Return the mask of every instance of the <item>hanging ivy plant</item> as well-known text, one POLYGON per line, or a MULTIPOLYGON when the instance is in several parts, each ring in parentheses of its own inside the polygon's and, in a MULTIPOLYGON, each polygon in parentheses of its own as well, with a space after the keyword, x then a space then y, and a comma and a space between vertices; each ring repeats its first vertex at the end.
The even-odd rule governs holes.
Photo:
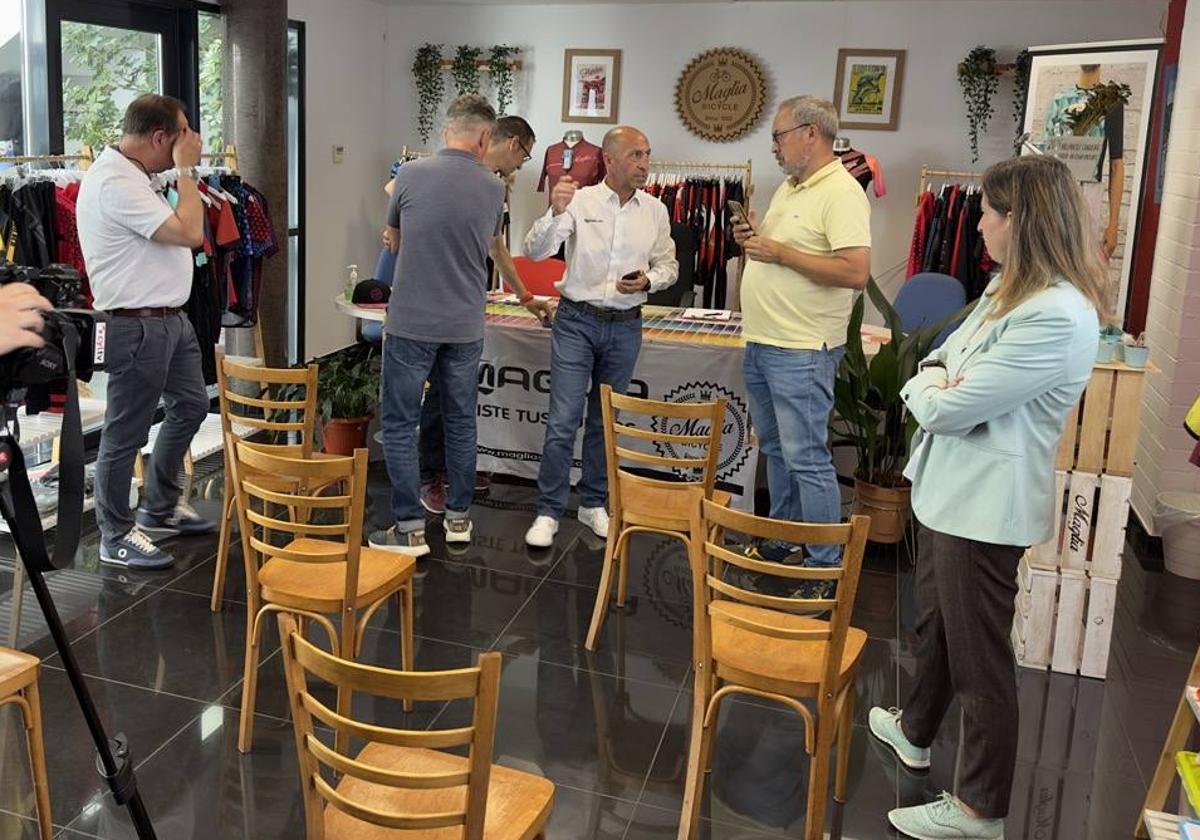
POLYGON ((974 162, 979 161, 978 140, 980 132, 986 132, 988 124, 993 112, 991 101, 998 87, 995 51, 983 46, 976 46, 958 66, 957 72, 966 105, 969 125, 969 138, 974 162))
POLYGON ((425 43, 418 50, 412 68, 419 96, 418 123, 418 131, 423 143, 428 144, 441 103, 444 91, 444 80, 442 72, 442 44, 425 43))
POLYGON ((1013 116, 1015 127, 1014 152, 1019 155, 1024 137, 1023 126, 1023 120, 1030 79, 1032 56, 1027 48, 1018 53, 1013 64, 1013 116))
POLYGON ((513 89, 513 72, 512 61, 519 51, 516 47, 505 45, 493 45, 490 50, 488 66, 496 96, 497 104, 496 110, 499 117, 507 114, 507 108, 512 103, 513 89))
POLYGON ((456 86, 457 96, 479 93, 479 62, 483 52, 480 48, 462 45, 457 48, 455 57, 452 62, 451 72, 456 86))

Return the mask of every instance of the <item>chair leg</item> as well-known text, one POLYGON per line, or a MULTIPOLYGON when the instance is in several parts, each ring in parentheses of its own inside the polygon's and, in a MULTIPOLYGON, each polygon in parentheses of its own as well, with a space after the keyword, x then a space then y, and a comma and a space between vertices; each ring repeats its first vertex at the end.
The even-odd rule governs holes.
POLYGON ((853 718, 855 698, 854 686, 852 685, 846 689, 847 694, 844 702, 842 716, 838 723, 838 736, 837 761, 834 799, 843 805, 846 801, 846 791, 849 763, 849 756, 853 730, 853 718))
POLYGON ((678 840, 691 840, 695 836, 699 818, 705 775, 708 769, 708 762, 711 757, 712 741, 712 730, 715 726, 716 716, 714 715, 713 726, 704 726, 707 698, 698 692, 694 696, 691 726, 691 734, 688 752, 688 763, 685 780, 679 831, 677 836, 678 840))
POLYGON ((834 724, 832 720, 822 720, 818 718, 818 733, 814 753, 810 760, 810 771, 805 836, 805 840, 823 840, 826 808, 828 795, 830 755, 833 747, 833 737, 829 733, 834 724))
POLYGON ((226 576, 232 529, 232 522, 235 500, 230 497, 232 491, 227 482, 226 495, 223 504, 223 513, 220 525, 218 548, 217 552, 210 606, 211 612, 219 612, 221 609, 226 576))
POLYGON ((253 604, 248 604, 247 636, 243 682, 243 693, 240 714, 238 748, 240 753, 247 753, 252 749, 253 725, 256 695, 261 633, 261 624, 257 619, 258 613, 253 604))
MULTIPOLYGON (((413 586, 411 581, 397 593, 401 608, 401 633, 402 655, 402 669, 406 671, 415 671, 414 628, 415 623, 413 586)), ((413 702, 409 697, 403 701, 403 711, 408 712, 413 712, 413 702)))
POLYGON ((609 596, 613 581, 612 576, 617 536, 611 526, 607 540, 600 583, 585 645, 586 650, 594 651, 607 612, 609 596))
POLYGON ((617 594, 617 607, 624 607, 627 597, 628 577, 630 558, 630 545, 632 538, 632 534, 619 534, 625 538, 620 543, 618 552, 619 560, 619 576, 617 594))
POLYGON ((27 716, 25 722, 28 752, 34 787, 40 840, 51 840, 53 833, 52 820, 45 755, 39 691, 37 682, 35 681, 23 690, 26 705, 23 711, 27 716))

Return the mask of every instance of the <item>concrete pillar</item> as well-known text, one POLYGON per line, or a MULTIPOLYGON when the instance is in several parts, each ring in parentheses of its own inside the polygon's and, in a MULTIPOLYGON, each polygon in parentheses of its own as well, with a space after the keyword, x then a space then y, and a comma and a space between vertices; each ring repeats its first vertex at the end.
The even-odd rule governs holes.
MULTIPOLYGON (((221 0, 226 25, 224 118, 226 142, 236 144, 241 175, 267 198, 280 253, 264 262, 259 312, 267 364, 285 367, 287 358, 287 115, 287 0, 221 0)), ((247 336, 229 336, 234 352, 250 355, 247 336)))
POLYGON ((1182 428, 1184 415, 1200 393, 1200 0, 1187 4, 1178 64, 1178 74, 1168 148, 1160 223, 1156 244, 1145 336, 1158 371, 1148 374, 1135 467, 1132 504, 1142 524, 1151 534, 1155 534, 1153 516, 1156 493, 1169 490, 1200 491, 1200 469, 1187 462, 1195 444, 1182 428))

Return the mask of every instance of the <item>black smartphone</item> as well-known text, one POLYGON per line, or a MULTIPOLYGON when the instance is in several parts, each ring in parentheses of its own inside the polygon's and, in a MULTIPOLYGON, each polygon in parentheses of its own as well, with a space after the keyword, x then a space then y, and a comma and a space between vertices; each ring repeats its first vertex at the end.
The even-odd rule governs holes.
POLYGON ((634 270, 623 275, 621 279, 626 280, 630 280, 635 279, 642 273, 641 270, 634 270))

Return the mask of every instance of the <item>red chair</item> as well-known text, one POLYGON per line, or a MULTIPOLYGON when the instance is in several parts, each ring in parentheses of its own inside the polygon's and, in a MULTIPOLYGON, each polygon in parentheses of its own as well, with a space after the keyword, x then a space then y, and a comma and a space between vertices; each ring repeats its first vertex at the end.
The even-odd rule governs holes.
POLYGON ((528 291, 532 294, 560 298, 560 293, 554 284, 562 279, 566 268, 565 261, 553 258, 542 260, 535 260, 522 256, 517 256, 513 258, 517 272, 528 291))

